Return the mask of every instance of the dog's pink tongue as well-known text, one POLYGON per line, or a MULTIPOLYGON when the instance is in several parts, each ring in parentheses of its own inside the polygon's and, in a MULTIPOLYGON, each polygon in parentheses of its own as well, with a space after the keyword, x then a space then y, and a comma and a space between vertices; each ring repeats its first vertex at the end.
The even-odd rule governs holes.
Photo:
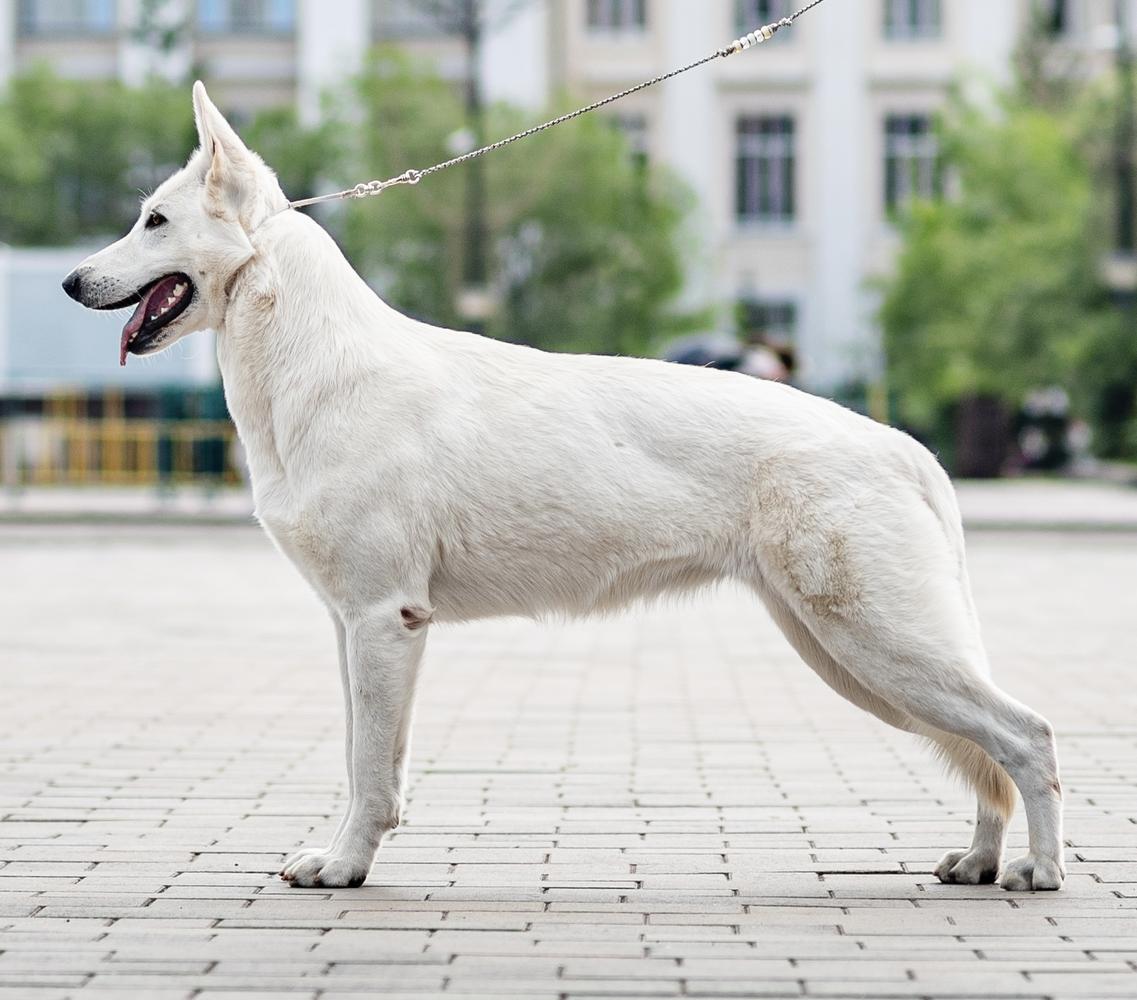
POLYGON ((125 366, 129 343, 131 339, 140 329, 146 316, 150 299, 157 288, 156 284, 146 292, 123 329, 120 341, 120 366, 125 366))

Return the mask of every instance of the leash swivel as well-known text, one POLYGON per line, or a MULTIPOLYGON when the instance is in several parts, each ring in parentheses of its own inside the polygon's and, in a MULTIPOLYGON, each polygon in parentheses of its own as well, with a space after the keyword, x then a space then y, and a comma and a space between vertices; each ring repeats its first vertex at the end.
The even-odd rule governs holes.
MULTIPOLYGON (((368 182, 362 182, 345 192, 338 193, 346 198, 360 199, 378 194, 389 187, 397 185, 417 185, 424 175, 423 172, 412 168, 397 176, 384 181, 375 180, 368 182)), ((290 207, 308 204, 320 199, 307 199, 302 201, 290 202, 290 207)), ((330 196, 322 196, 326 198, 330 196)))

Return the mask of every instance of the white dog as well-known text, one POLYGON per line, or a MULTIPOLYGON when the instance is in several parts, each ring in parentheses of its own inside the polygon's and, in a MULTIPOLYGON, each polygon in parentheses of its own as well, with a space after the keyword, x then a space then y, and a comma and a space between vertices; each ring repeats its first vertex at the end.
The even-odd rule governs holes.
POLYGON ((1029 853, 1008 864, 1001 879, 1005 889, 1058 889, 1064 877, 1058 764, 1050 724, 992 684, 967 579, 960 519, 950 482, 930 453, 901 433, 784 385, 655 361, 551 354, 415 322, 380 302, 314 220, 291 210, 271 171, 244 145, 197 83, 193 93, 201 148, 143 204, 140 219, 123 239, 84 261, 64 282, 65 291, 91 309, 137 307, 123 330, 120 355, 154 353, 193 331, 214 328, 228 405, 247 451, 259 520, 324 601, 335 623, 345 697, 350 805, 330 846, 291 856, 281 875, 297 886, 356 886, 365 880, 383 835, 398 825, 402 809, 417 675, 429 624, 500 615, 584 614, 730 577, 752 587, 807 664, 840 694, 884 721, 924 737, 975 788, 980 806, 972 847, 945 855, 935 872, 945 882, 980 883, 996 879, 1017 784, 1029 819, 1029 853))

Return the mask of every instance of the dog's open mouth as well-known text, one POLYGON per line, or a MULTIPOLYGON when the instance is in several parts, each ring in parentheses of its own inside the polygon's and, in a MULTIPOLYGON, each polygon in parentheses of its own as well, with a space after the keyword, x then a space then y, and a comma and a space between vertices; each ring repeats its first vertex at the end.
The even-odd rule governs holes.
POLYGON ((120 365, 125 365, 127 353, 142 354, 157 338, 161 330, 179 316, 189 304, 193 296, 194 287, 187 275, 176 273, 160 278, 142 290, 137 297, 114 305, 122 307, 137 302, 135 310, 123 329, 120 344, 120 365))

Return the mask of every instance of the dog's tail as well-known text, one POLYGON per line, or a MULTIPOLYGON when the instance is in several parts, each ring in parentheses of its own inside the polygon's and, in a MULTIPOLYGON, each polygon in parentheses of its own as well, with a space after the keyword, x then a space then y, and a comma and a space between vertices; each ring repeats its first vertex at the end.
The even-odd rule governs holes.
POLYGON ((938 758, 946 765, 949 770, 973 788, 980 801, 992 811, 1008 819, 1014 811, 1016 800, 1016 790, 1012 780, 1005 770, 979 746, 965 738, 934 730, 924 731, 922 726, 917 731, 927 741, 938 758))

